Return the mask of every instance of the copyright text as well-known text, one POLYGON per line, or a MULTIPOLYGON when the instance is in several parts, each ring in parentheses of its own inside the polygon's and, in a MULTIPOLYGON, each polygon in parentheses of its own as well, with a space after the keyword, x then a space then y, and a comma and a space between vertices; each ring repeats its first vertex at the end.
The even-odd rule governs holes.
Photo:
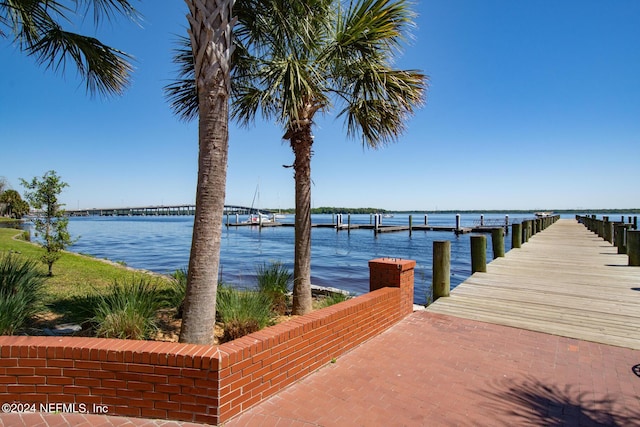
POLYGON ((37 412, 46 413, 58 413, 107 414, 109 410, 107 405, 79 403, 41 403, 19 402, 8 402, 0 404, 0 409, 2 413, 33 413, 37 412))

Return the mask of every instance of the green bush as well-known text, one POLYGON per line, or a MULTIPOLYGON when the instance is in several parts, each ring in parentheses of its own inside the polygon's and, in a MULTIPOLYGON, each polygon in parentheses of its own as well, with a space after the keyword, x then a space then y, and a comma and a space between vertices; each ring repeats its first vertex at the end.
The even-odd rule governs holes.
POLYGON ((128 339, 150 339, 157 330, 156 312, 164 305, 160 294, 153 283, 146 279, 140 279, 136 281, 114 282, 110 293, 100 295, 94 309, 93 321, 96 326, 96 333, 97 337, 128 339))
POLYGON ((270 300, 267 296, 260 292, 250 291, 243 291, 223 286, 219 286, 217 296, 217 312, 221 320, 224 324, 224 335, 222 339, 223 343, 243 336, 259 330, 270 324, 272 316, 270 305, 270 300))
POLYGON ((42 292, 45 279, 34 261, 22 259, 14 255, 9 254, 0 256, 0 335, 12 335, 23 326, 30 317, 38 313, 41 309, 42 292))
POLYGON ((279 315, 283 315, 287 310, 287 296, 290 290, 290 285, 293 275, 281 262, 273 262, 269 264, 265 263, 258 266, 257 271, 258 291, 269 298, 272 311, 279 315))
POLYGON ((346 301, 352 297, 348 294, 337 292, 331 292, 326 296, 318 300, 317 304, 317 308, 322 308, 337 304, 346 301))
POLYGON ((187 269, 183 268, 175 271, 171 276, 173 280, 171 281, 170 286, 165 293, 166 297, 165 298, 167 307, 176 309, 175 318, 182 318, 182 315, 184 307, 184 302, 186 294, 187 280, 187 269))

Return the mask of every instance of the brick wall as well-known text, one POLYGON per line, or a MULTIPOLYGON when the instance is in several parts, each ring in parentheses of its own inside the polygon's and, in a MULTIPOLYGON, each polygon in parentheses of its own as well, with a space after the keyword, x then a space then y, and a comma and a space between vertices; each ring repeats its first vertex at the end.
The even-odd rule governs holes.
POLYGON ((208 346, 173 343, 72 337, 34 337, 0 336, 0 403, 28 403, 37 411, 51 410, 61 412, 77 411, 149 418, 181 420, 215 424, 223 422, 279 391, 390 327, 411 312, 409 305, 413 303, 413 261, 388 259, 370 261, 372 292, 260 331, 220 346, 208 346))

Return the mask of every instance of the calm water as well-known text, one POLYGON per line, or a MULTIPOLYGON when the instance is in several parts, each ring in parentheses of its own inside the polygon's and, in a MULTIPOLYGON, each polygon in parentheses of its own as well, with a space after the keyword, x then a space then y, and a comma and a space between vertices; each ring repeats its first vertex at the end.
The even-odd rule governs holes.
MULTIPOLYGON (((327 228, 314 228, 312 232, 312 281, 314 285, 335 287, 359 294, 368 292, 369 280, 368 260, 381 257, 393 257, 416 260, 415 303, 425 304, 431 285, 433 240, 451 240, 451 286, 455 287, 470 275, 470 234, 456 236, 451 232, 434 232, 414 231, 411 238, 407 232, 382 233, 375 235, 372 230, 337 231, 327 228)), ((80 237, 69 250, 115 261, 121 261, 132 267, 162 273, 169 273, 188 266, 193 217, 97 217, 71 218, 68 228, 73 237, 80 237)), ((294 229, 290 227, 273 227, 263 228, 245 227, 223 228, 221 255, 221 276, 224 281, 240 287, 254 287, 257 266, 266 262, 281 261, 293 271, 294 241, 294 229)), ((455 215, 443 214, 430 214, 428 220, 431 225, 455 225, 455 215)), ((408 225, 408 213, 383 219, 384 225, 408 225)), ((471 226, 479 221, 479 215, 466 214, 461 217, 462 226, 471 226)), ((351 215, 352 224, 370 223, 370 215, 351 215)), ((313 215, 313 223, 331 223, 332 215, 313 215)), ((504 221, 504 214, 485 214, 485 221, 504 221)), ((413 214, 413 224, 424 224, 424 214, 413 214)), ((488 241, 487 258, 491 259, 490 234, 486 234, 488 241)), ((506 250, 510 249, 511 239, 509 235, 505 239, 506 250)), ((513 215, 511 219, 516 221, 526 217, 513 215)), ((289 215, 283 222, 293 221, 293 216, 289 215)), ((348 220, 344 214, 343 223, 348 220)))

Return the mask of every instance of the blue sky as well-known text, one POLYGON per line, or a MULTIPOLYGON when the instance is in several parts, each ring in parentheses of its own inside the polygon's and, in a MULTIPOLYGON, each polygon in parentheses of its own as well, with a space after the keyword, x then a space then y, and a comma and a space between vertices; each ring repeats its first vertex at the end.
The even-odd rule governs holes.
MULTIPOLYGON (((408 123, 408 130, 398 143, 376 150, 364 149, 359 141, 346 139, 343 123, 329 113, 317 121, 312 166, 312 206, 376 207, 393 210, 640 208, 640 0, 434 0, 415 2, 418 15, 413 40, 397 63, 398 67, 422 69, 431 79, 426 104, 408 123)), ((145 19, 140 26, 122 20, 101 26, 96 34, 102 41, 136 56, 133 84, 124 96, 107 100, 89 97, 71 69, 64 76, 41 68, 0 38, 0 175, 21 192, 19 178, 31 179, 53 169, 70 185, 61 196, 68 209, 194 203, 197 168, 197 123, 182 123, 173 116, 161 90, 175 75, 171 58, 175 35, 186 32, 186 6, 179 0, 153 2, 146 0, 137 4, 145 19)), ((293 170, 281 167, 294 159, 289 146, 281 140, 282 130, 272 123, 260 122, 248 130, 231 125, 226 203, 250 205, 258 183, 261 208, 294 207, 293 170)))

